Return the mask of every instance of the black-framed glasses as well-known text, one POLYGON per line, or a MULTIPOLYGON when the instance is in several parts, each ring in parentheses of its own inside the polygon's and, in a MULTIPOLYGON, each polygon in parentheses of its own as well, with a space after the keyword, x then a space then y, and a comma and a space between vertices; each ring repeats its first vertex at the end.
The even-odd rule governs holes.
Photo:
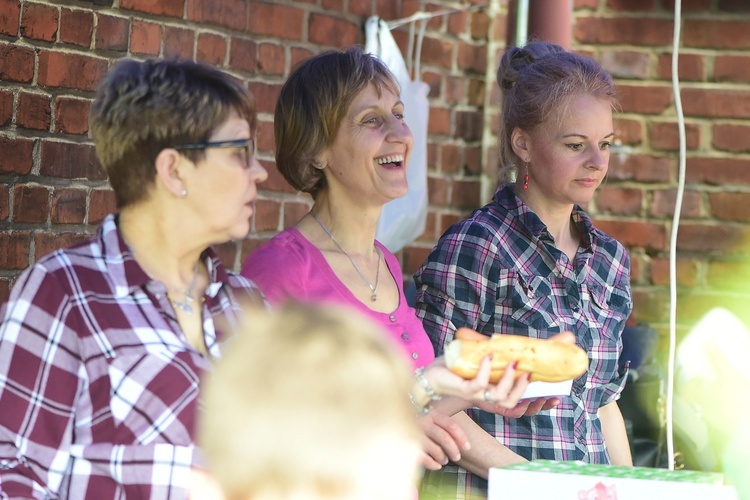
POLYGON ((174 149, 178 150, 192 150, 214 148, 233 148, 239 150, 245 166, 249 168, 256 151, 255 142, 255 138, 250 138, 248 139, 243 139, 187 144, 173 146, 174 149))

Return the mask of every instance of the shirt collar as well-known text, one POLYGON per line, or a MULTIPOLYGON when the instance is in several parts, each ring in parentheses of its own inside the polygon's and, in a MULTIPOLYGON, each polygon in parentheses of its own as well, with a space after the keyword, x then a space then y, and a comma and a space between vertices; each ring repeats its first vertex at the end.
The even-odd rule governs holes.
MULTIPOLYGON (((142 268, 133 255, 132 251, 123 238, 118 226, 118 213, 107 215, 100 226, 97 237, 101 240, 106 267, 109 274, 114 283, 116 297, 122 297, 128 295, 134 290, 154 281, 142 268)), ((229 275, 213 248, 209 247, 200 255, 208 271, 209 283, 205 294, 213 298, 217 295, 222 285, 229 284, 229 275)))

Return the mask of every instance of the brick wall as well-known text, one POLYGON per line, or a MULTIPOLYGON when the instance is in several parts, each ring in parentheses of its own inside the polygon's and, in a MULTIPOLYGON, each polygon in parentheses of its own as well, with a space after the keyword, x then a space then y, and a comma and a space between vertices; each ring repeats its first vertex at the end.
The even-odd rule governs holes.
MULTIPOLYGON (((269 180, 262 186, 249 238, 220 247, 225 262, 236 270, 249 251, 301 217, 308 209, 311 200, 289 188, 273 166, 272 111, 281 84, 297 62, 322 49, 363 42, 361 24, 372 13, 389 20, 446 7, 443 2, 424 0, 301 0, 279 1, 216 0, 133 0, 53 1, 0 0, 0 301, 5 298, 14 278, 43 254, 86 237, 115 205, 87 135, 86 116, 95 85, 114 62, 122 57, 175 56, 193 58, 216 65, 246 82, 258 99, 260 116, 259 140, 260 158, 269 171, 269 180)), ((750 41, 750 5, 744 0, 683 0, 683 47, 679 68, 687 127, 687 183, 679 241, 680 323, 684 327, 713 304, 741 304, 745 297, 741 285, 750 275, 750 268, 742 258, 742 244, 750 232, 750 41)), ((616 127, 623 148, 612 158, 609 178, 588 208, 599 226, 625 243, 632 253, 636 320, 647 321, 664 331, 667 324, 668 246, 677 177, 677 130, 671 83, 672 0, 574 0, 573 48, 597 57, 616 77, 623 101, 616 127)), ((497 154, 494 140, 498 111, 494 74, 497 60, 513 30, 513 0, 490 0, 487 7, 434 18, 428 24, 422 52, 422 79, 431 85, 428 156, 430 209, 425 234, 399 254, 407 276, 417 268, 443 230, 485 201, 493 190, 497 154)), ((407 47, 407 27, 393 33, 403 48, 407 47)), ((463 0, 463 5, 482 5, 481 0, 463 0)))

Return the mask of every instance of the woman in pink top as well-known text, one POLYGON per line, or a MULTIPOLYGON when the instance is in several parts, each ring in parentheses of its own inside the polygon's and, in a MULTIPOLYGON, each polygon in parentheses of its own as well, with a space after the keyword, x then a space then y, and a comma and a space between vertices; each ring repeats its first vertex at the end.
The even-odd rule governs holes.
POLYGON ((420 422, 426 434, 424 465, 432 470, 460 457, 460 450, 469 448, 466 435, 449 416, 458 411, 479 404, 489 405, 498 411, 508 408, 527 410, 524 404, 515 407, 528 382, 525 376, 513 381, 514 370, 510 369, 497 385, 488 386, 489 364, 487 359, 477 378, 469 381, 461 379, 446 369, 442 358, 435 360, 433 347, 413 309, 408 306, 403 291, 402 272, 395 257, 375 239, 376 225, 384 203, 406 194, 408 186, 405 171, 413 141, 412 135, 404 120, 404 108, 395 78, 381 61, 353 46, 345 51, 324 52, 302 63, 292 74, 281 90, 275 113, 276 163, 279 171, 295 189, 312 194, 313 208, 296 225, 279 234, 248 257, 241 272, 259 286, 271 303, 279 303, 289 298, 310 302, 348 304, 384 327, 402 348, 417 370, 411 397, 421 415, 420 422), (431 399, 436 411, 429 412, 431 399), (438 401, 440 394, 459 397, 446 397, 438 401))

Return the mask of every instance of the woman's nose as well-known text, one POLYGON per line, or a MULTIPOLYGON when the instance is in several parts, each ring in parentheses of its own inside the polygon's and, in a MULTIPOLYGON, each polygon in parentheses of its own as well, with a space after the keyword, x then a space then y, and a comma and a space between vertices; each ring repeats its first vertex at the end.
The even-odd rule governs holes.
POLYGON ((262 165, 256 157, 252 157, 250 161, 251 161, 249 172, 252 182, 257 183, 261 183, 268 179, 268 172, 262 165))

